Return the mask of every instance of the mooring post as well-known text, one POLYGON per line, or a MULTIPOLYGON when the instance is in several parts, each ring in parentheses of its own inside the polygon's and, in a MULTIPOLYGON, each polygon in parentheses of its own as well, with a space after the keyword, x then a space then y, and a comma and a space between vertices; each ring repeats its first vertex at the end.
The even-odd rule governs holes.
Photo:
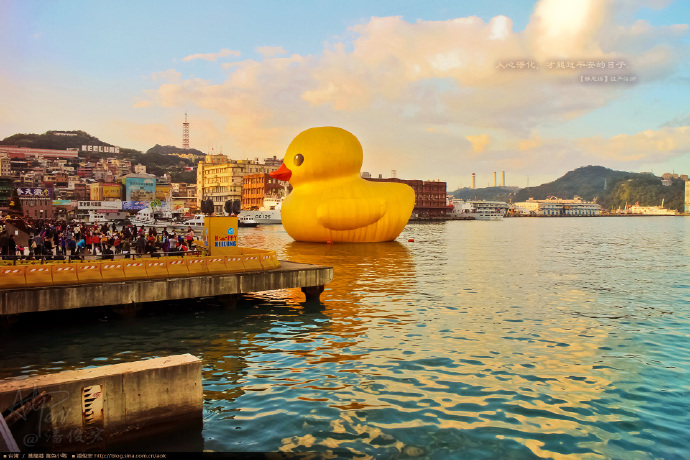
POLYGON ((305 294, 307 302, 320 302, 320 295, 324 290, 324 285, 319 286, 302 287, 301 290, 305 294))

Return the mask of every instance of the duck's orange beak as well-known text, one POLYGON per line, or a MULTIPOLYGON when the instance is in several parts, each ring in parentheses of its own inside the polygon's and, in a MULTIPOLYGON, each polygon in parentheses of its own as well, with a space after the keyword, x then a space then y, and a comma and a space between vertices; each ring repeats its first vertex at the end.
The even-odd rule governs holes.
POLYGON ((278 170, 269 173, 270 176, 279 180, 285 181, 289 181, 291 177, 292 173, 292 171, 287 168, 283 162, 279 168, 278 170))

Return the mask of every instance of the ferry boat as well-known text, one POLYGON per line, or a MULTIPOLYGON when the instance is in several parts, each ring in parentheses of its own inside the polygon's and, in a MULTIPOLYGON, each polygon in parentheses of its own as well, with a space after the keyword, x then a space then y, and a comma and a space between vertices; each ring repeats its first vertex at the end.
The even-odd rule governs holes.
POLYGON ((470 215, 474 217, 477 220, 489 220, 494 221, 503 220, 506 212, 509 206, 508 203, 496 201, 470 201, 469 203, 471 207, 470 215))
POLYGON ((241 216, 246 216, 254 220, 258 224, 282 224, 281 211, 281 207, 284 197, 268 197, 264 199, 264 205, 258 210, 246 210, 242 211, 241 216))
POLYGON ((661 206, 640 206, 638 201, 635 205, 630 206, 627 212, 629 214, 649 215, 653 215, 674 216, 679 215, 679 212, 675 210, 664 208, 664 200, 662 199, 661 206))

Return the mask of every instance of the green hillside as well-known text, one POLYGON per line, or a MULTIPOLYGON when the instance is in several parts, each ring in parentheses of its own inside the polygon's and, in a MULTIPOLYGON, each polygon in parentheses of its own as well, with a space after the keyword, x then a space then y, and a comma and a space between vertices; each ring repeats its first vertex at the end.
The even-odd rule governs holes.
POLYGON ((663 203, 665 208, 677 210, 683 213, 684 207, 684 201, 685 181, 678 179, 672 180, 671 186, 666 186, 662 185, 660 178, 652 175, 640 175, 640 176, 622 180, 615 183, 608 193, 601 197, 598 202, 605 209, 613 209, 624 208, 626 204, 631 205, 638 203, 643 206, 659 206, 663 203))
POLYGON ((475 200, 498 201, 510 202, 514 201, 515 193, 520 190, 518 187, 496 187, 476 188, 474 189, 465 187, 460 189, 455 190, 452 194, 455 198, 466 200, 475 200))
POLYGON ((571 199, 576 195, 586 200, 592 200, 599 197, 603 197, 617 182, 639 176, 640 174, 614 170, 600 166, 586 166, 568 172, 557 180, 534 187, 525 188, 516 194, 515 201, 524 201, 530 198, 539 199, 545 199, 549 196, 554 196, 566 199, 571 199))
MULTIPOLYGON (((144 164, 147 168, 147 172, 159 176, 169 172, 174 182, 196 183, 196 172, 185 171, 185 167, 197 165, 195 161, 178 157, 173 153, 203 155, 201 151, 194 149, 183 149, 172 146, 162 146, 157 144, 145 153, 129 148, 120 148, 119 154, 100 152, 80 152, 79 157, 85 159, 89 158, 96 159, 113 157, 121 159, 128 159, 134 164, 144 164)), ((83 131, 59 131, 59 133, 68 133, 75 134, 75 136, 56 135, 56 131, 49 131, 43 134, 15 134, 0 141, 0 145, 13 145, 21 147, 39 148, 63 150, 70 148, 79 148, 83 145, 106 146, 115 146, 99 139, 83 131)))
POLYGON ((537 186, 517 190, 501 187, 492 187, 476 189, 463 188, 453 192, 454 197, 464 199, 498 200, 509 202, 525 201, 530 198, 545 199, 550 196, 567 199, 577 196, 589 201, 595 200, 606 210, 621 208, 638 203, 643 206, 658 206, 664 203, 664 207, 681 211, 684 209, 684 193, 685 181, 678 179, 674 179, 671 186, 663 186, 661 178, 648 173, 636 173, 614 170, 600 166, 585 166, 568 172, 557 180, 537 186))
POLYGON ((77 134, 74 136, 55 135, 56 131, 48 131, 43 134, 15 134, 0 141, 0 145, 12 145, 21 147, 64 150, 70 148, 79 148, 83 145, 108 146, 114 146, 114 145, 103 142, 83 131, 58 131, 61 133, 77 134))

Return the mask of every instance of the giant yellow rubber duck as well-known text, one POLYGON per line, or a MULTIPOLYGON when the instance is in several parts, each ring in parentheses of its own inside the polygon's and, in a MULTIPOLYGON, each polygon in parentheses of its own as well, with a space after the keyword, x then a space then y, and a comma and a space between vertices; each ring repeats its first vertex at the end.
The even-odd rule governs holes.
POLYGON ((280 168, 269 174, 274 178, 289 181, 293 189, 280 206, 283 227, 294 240, 308 242, 378 242, 394 240, 401 232, 409 220, 414 206, 415 196, 413 189, 406 184, 386 182, 373 182, 362 179, 360 173, 363 160, 362 146, 356 137, 346 130, 335 127, 318 127, 303 131, 289 145, 280 168))

